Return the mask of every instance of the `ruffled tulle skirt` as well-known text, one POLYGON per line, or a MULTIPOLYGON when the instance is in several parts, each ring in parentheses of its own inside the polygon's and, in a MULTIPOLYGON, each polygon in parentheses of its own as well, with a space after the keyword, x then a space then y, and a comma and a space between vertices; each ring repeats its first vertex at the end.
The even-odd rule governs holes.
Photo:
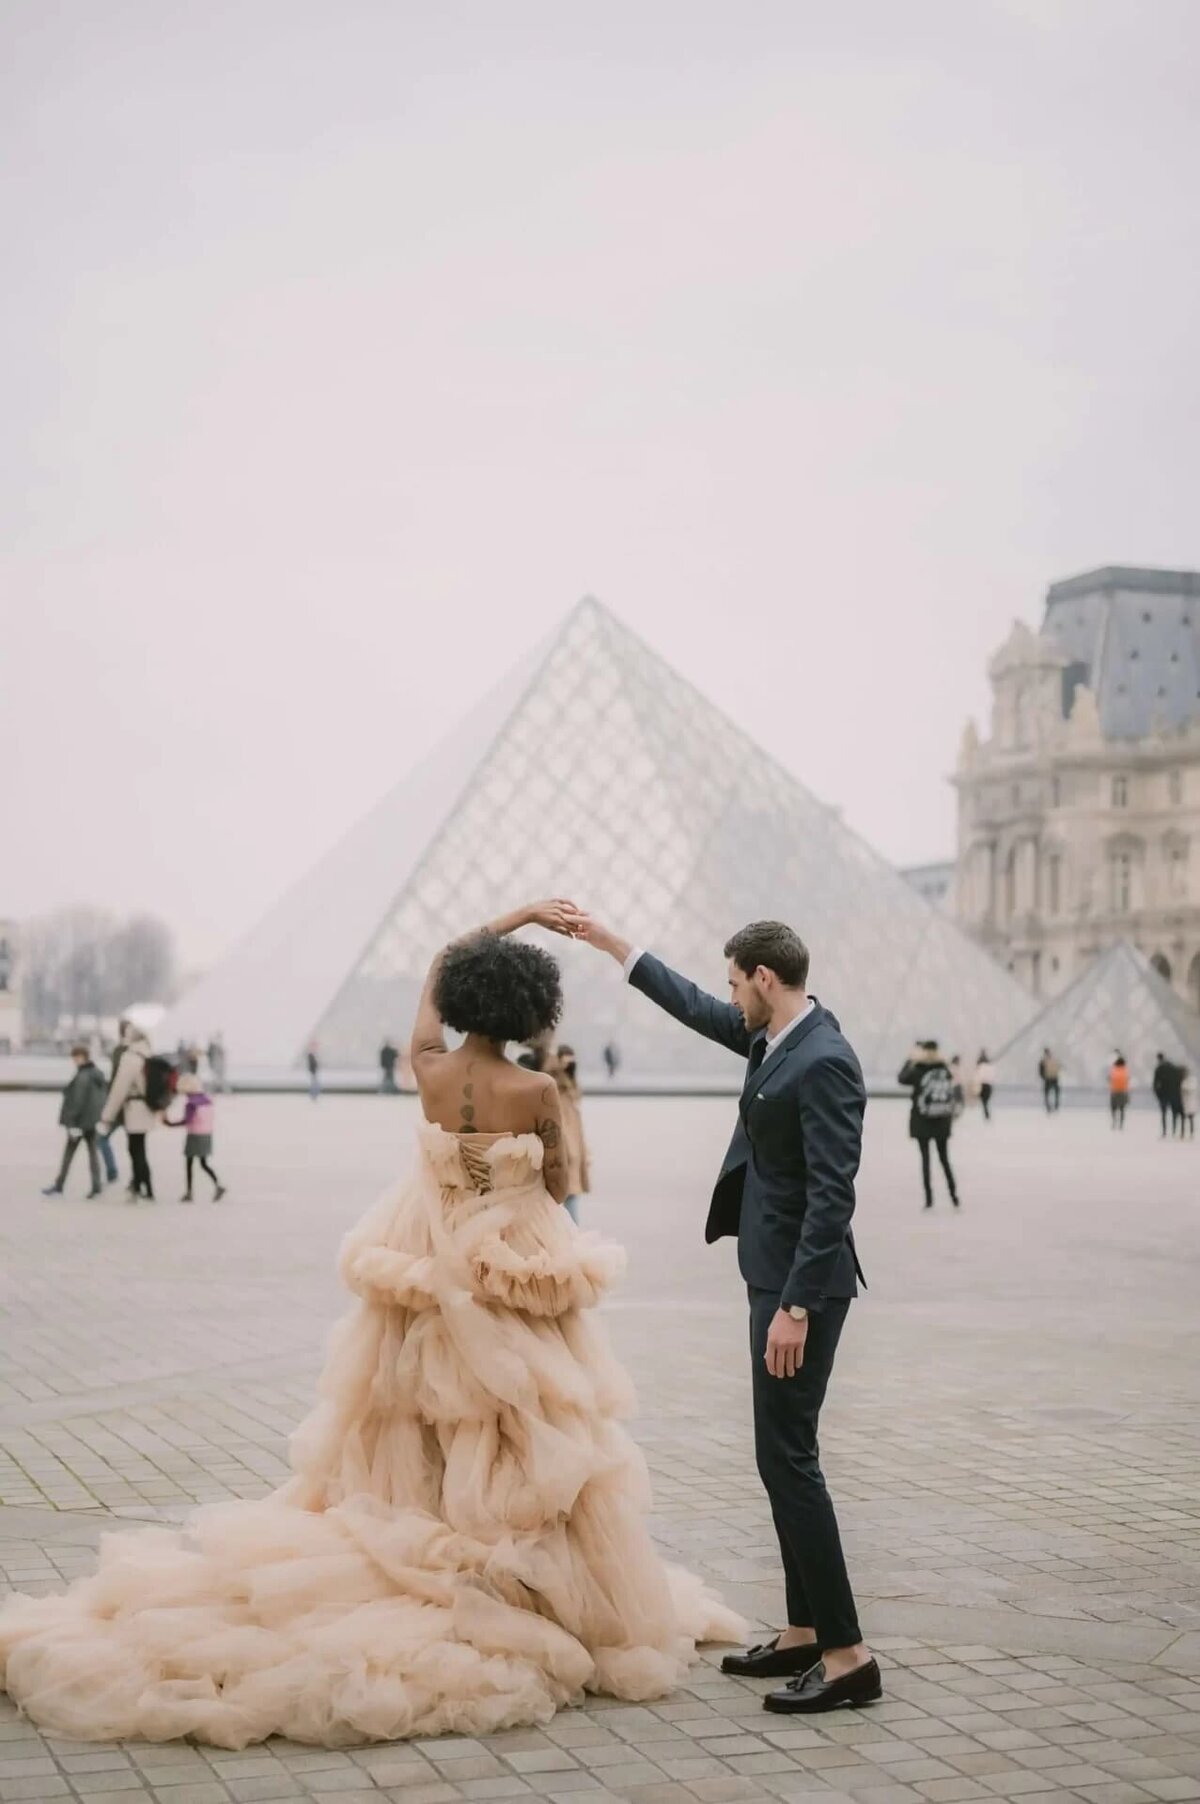
POLYGON ((98 1572, 57 1596, 11 1598, 0 1610, 0 1668, 5 1686, 27 1714, 52 1733, 92 1740, 191 1737, 234 1749, 276 1734, 321 1746, 541 1723, 589 1689, 636 1701, 663 1696, 682 1680, 699 1641, 738 1639, 744 1625, 693 1577, 662 1562, 648 1536, 649 1485, 641 1456, 618 1421, 634 1407, 629 1385, 590 1309, 619 1270, 621 1251, 577 1230, 540 1183, 540 1141, 507 1137, 457 1137, 424 1127, 416 1175, 364 1219, 342 1246, 341 1271, 358 1300, 334 1333, 315 1409, 291 1440, 292 1480, 268 1499, 202 1508, 179 1530, 144 1528, 103 1537, 98 1572))

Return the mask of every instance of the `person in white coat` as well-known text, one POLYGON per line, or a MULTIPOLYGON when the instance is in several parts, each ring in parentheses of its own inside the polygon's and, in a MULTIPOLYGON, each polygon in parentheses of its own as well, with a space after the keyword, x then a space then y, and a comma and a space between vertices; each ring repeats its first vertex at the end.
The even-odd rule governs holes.
POLYGON ((140 1028, 129 1022, 124 1030, 125 1048, 106 1099, 100 1125, 101 1134, 108 1134, 119 1119, 123 1119, 130 1153, 131 1179, 126 1194, 126 1201, 135 1202, 141 1197, 154 1201, 152 1177, 146 1151, 147 1136, 158 1124, 158 1117, 151 1108, 147 1096, 146 1072, 151 1053, 150 1042, 140 1028))

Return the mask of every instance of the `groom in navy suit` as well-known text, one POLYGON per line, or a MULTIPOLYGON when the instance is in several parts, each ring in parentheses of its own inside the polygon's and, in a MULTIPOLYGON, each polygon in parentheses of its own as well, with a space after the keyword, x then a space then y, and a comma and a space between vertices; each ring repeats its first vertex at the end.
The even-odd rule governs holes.
POLYGON ((785 1573, 788 1627, 771 1642, 725 1658, 722 1670, 749 1677, 788 1677, 789 1684, 764 1699, 768 1710, 807 1714, 873 1702, 882 1695, 878 1665, 863 1644, 834 1512, 818 1460, 818 1419, 841 1332, 861 1275, 851 1229, 866 1096, 859 1062, 833 1015, 807 993, 809 954, 794 930, 779 922, 754 923, 726 944, 731 1001, 721 1001, 597 923, 589 922, 581 937, 620 962, 628 982, 684 1025, 748 1060, 736 1128, 714 1190, 706 1230, 707 1241, 736 1234, 740 1269, 749 1292, 755 1438, 758 1469, 770 1501, 785 1573))

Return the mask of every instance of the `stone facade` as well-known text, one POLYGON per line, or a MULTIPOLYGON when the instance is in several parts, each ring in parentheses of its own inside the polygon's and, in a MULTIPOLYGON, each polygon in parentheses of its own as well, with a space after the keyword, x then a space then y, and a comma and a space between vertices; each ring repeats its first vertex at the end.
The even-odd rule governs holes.
POLYGON ((963 926, 1003 961, 1035 996, 1054 997, 1104 950, 1126 938, 1145 953, 1176 991, 1200 1011, 1200 573, 1109 568, 1051 586, 1040 633, 1018 622, 990 664, 993 704, 989 737, 967 724, 954 779, 959 796, 954 910, 963 926))

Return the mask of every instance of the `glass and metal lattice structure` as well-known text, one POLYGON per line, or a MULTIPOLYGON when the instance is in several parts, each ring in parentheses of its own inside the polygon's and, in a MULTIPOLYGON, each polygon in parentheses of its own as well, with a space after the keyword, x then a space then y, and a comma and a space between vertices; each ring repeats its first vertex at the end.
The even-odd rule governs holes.
POLYGON ((1200 1070, 1200 1020, 1154 969, 1148 958, 1125 939, 1100 955, 1067 989, 1043 1008, 1002 1051, 996 1062, 998 1080, 1006 1086, 1032 1088, 1037 1082, 1037 1068, 1044 1049, 1049 1046, 1061 1062, 1063 1088, 1101 1091, 1107 1087, 1109 1069, 1118 1050, 1126 1059, 1134 1092, 1149 1090, 1157 1054, 1194 1071, 1200 1070))
MULTIPOLYGON (((202 1039, 220 1029, 236 1068, 292 1067, 314 1038, 328 1066, 367 1069, 385 1036, 406 1037, 428 962, 441 944, 530 896, 567 895, 721 994, 725 990, 724 942, 736 927, 766 916, 790 921, 811 946, 813 991, 839 1016, 872 1079, 890 1078, 915 1034, 970 1055, 981 1043, 1006 1043, 1029 1016, 1029 1000, 1010 977, 795 778, 599 603, 586 598, 550 640, 530 654, 429 759, 401 782, 165 1021, 163 1036, 202 1039)), ((619 1044, 624 1073, 660 1077, 729 1073, 729 1055, 680 1029, 622 983, 613 963, 584 948, 556 940, 568 997, 563 1029, 585 1068, 595 1068, 607 1041, 619 1044)))

